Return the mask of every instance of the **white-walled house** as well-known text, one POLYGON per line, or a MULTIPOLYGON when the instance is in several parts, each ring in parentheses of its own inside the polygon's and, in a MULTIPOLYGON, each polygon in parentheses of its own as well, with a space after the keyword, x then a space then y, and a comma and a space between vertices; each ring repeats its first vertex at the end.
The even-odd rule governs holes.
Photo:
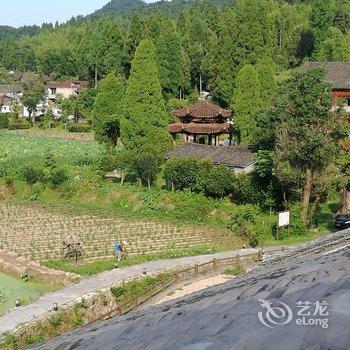
POLYGON ((23 95, 23 90, 21 86, 13 84, 0 84, 0 97, 1 113, 9 113, 13 112, 13 106, 17 104, 20 104, 20 100, 23 95))
POLYGON ((13 103, 12 105, 11 101, 8 101, 4 102, 1 106, 1 108, 0 112, 5 114, 13 112, 13 103))
MULTIPOLYGON (((89 82, 76 80, 61 81, 63 82, 51 81, 47 82, 45 93, 41 102, 37 104, 36 109, 33 111, 32 116, 39 117, 43 116, 49 108, 51 109, 56 119, 60 119, 62 116, 62 112, 58 105, 58 97, 63 98, 69 98, 77 96, 81 90, 89 86, 89 82)), ((22 112, 20 116, 28 119, 30 114, 27 107, 22 104, 21 99, 23 95, 23 88, 17 84, 0 84, 0 113, 10 113, 14 111, 14 106, 16 105, 20 106, 22 112)), ((67 119, 72 119, 75 117, 71 116, 72 117, 67 119)), ((35 74, 30 72, 28 73, 35 74)))
POLYGON ((55 81, 51 81, 46 84, 47 90, 47 96, 50 101, 56 101, 58 96, 62 97, 63 98, 68 98, 73 97, 78 95, 79 91, 89 86, 89 82, 85 81, 73 80, 66 80, 68 81, 63 81, 59 82, 55 81))
POLYGON ((0 84, 0 97, 6 97, 10 99, 19 101, 20 99, 23 95, 23 89, 20 85, 10 84, 0 84))

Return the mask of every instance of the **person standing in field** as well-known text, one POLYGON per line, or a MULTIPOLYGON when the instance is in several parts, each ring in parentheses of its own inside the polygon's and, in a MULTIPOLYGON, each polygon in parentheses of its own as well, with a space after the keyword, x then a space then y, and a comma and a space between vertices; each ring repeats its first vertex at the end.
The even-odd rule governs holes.
POLYGON ((122 258, 123 254, 123 248, 121 243, 117 242, 115 245, 114 250, 115 250, 117 262, 120 262, 122 258))

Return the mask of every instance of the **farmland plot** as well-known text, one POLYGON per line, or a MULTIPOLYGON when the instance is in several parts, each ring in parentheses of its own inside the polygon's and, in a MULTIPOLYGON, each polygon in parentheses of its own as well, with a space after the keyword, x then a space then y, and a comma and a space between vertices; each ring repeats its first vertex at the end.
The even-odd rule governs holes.
POLYGON ((91 164, 92 160, 100 154, 102 148, 95 142, 84 142, 73 140, 63 140, 52 138, 45 138, 34 136, 22 136, 12 133, 4 131, 0 131, 0 175, 14 176, 22 167, 28 164, 38 165, 42 162, 49 149, 54 153, 59 165, 81 166, 91 164))
POLYGON ((113 248, 116 241, 126 241, 126 252, 131 256, 150 253, 158 253, 170 250, 177 250, 195 247, 233 247, 238 239, 230 232, 217 229, 213 229, 202 226, 178 225, 168 223, 116 217, 112 216, 105 218, 92 215, 71 215, 53 211, 34 204, 26 205, 20 205, 0 203, 0 215, 1 219, 0 232, 0 248, 9 250, 38 262, 45 260, 62 258, 62 239, 69 234, 73 234, 80 238, 84 248, 83 259, 89 261, 113 257, 113 248))

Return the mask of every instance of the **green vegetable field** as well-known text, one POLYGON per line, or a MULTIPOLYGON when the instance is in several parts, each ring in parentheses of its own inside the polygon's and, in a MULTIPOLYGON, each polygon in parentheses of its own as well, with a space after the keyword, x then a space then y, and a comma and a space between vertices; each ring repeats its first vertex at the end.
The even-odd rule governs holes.
POLYGON ((0 131, 0 174, 3 176, 15 176, 22 167, 29 164, 35 165, 43 162, 48 152, 52 152, 59 166, 78 166, 89 165, 95 157, 97 157, 101 149, 97 143, 93 142, 85 142, 70 140, 63 140, 52 138, 44 138, 32 136, 30 137, 26 136, 24 137, 10 132, 0 131))

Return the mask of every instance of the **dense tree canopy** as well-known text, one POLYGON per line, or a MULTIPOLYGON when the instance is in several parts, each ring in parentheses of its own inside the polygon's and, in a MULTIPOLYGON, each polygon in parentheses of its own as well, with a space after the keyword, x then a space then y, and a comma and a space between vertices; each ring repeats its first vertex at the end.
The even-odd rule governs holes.
POLYGON ((137 6, 130 1, 115 1, 103 10, 85 18, 75 19, 61 25, 44 24, 42 28, 19 32, 23 34, 0 36, 0 63, 7 69, 24 71, 33 70, 58 79, 69 77, 91 80, 98 79, 111 72, 124 75, 128 78, 133 57, 141 40, 147 37, 152 39, 156 47, 156 55, 162 89, 168 97, 176 97, 179 93, 188 95, 193 88, 210 90, 218 102, 224 106, 228 106, 231 100, 238 72, 245 64, 257 64, 260 60, 272 59, 277 69, 284 69, 296 66, 306 57, 334 60, 349 60, 349 51, 350 1, 330 0, 290 1, 262 0, 240 0, 235 4, 222 1, 201 2, 193 1, 182 3, 177 2, 146 4, 138 2, 137 6), (125 12, 115 12, 115 8, 125 8, 125 12), (130 8, 140 10, 130 12, 130 8))

